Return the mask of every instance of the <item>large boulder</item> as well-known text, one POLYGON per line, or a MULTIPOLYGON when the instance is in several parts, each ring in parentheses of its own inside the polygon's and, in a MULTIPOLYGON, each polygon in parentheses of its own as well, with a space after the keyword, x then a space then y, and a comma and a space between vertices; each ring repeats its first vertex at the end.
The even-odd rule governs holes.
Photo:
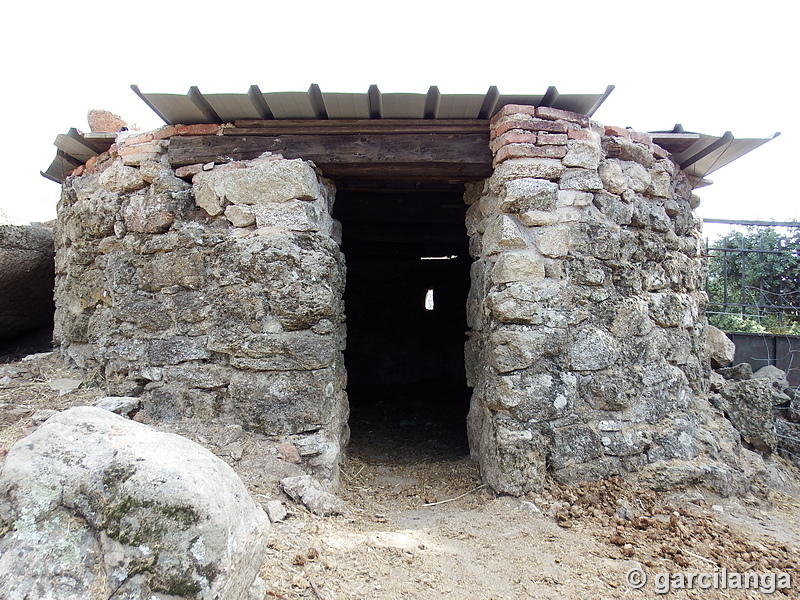
POLYGON ((55 415, 11 448, 0 476, 0 597, 7 599, 72 600, 143 599, 249 600, 261 581, 256 578, 263 559, 269 523, 263 510, 257 506, 234 471, 209 451, 183 437, 162 432, 96 407, 77 407, 55 415))
POLYGON ((775 430, 775 420, 772 412, 774 391, 772 384, 768 379, 749 379, 745 380, 737 380, 723 387, 719 393, 711 396, 711 402, 717 408, 723 411, 725 415, 739 432, 744 442, 753 448, 765 454, 775 451, 777 447, 777 438, 775 430))
POLYGON ((723 331, 712 325, 707 326, 707 343, 712 366, 714 368, 727 367, 733 363, 735 352, 735 345, 727 336, 723 331))
POLYGON ((54 312, 53 292, 54 284, 54 245, 52 229, 39 225, 31 226, 0 226, 0 341, 24 332, 52 325, 54 312))

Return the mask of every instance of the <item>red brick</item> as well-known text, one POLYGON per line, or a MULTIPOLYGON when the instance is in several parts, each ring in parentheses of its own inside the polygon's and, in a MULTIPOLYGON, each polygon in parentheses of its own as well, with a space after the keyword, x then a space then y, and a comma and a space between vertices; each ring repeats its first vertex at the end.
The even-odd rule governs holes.
POLYGON ((165 139, 177 134, 177 127, 172 125, 168 125, 152 132, 154 140, 165 139))
POLYGON ((589 122, 589 118, 585 115, 582 114, 550 107, 541 106, 536 108, 535 116, 541 118, 551 120, 562 120, 580 124, 582 126, 588 126, 589 122))
POLYGON ((176 135, 216 135, 220 130, 220 126, 216 124, 195 124, 191 125, 176 125, 176 135))
POLYGON ((78 176, 82 175, 85 169, 84 165, 79 166, 73 170, 66 173, 69 175, 78 176))
POLYGON ((614 126, 605 126, 605 134, 608 135, 630 139, 630 131, 622 127, 614 126))
POLYGON ((587 129, 569 129, 567 132, 568 139, 572 139, 594 141, 595 139, 593 134, 594 133, 587 129))
POLYGON ((523 105, 509 104, 504 106, 491 118, 490 123, 494 124, 503 118, 519 114, 523 114, 533 116, 535 116, 536 107, 531 105, 523 105))
POLYGON ((494 164, 496 165, 510 158, 562 158, 566 155, 567 149, 563 146, 535 146, 528 144, 508 144, 499 149, 495 157, 494 164))
POLYGON ((520 129, 528 131, 540 131, 554 133, 566 133, 567 127, 564 122, 546 120, 533 118, 527 115, 519 115, 515 118, 509 118, 499 121, 492 129, 494 136, 498 136, 507 131, 514 129, 520 129))
POLYGON ((190 177, 202 171, 203 169, 203 163, 198 163, 196 164, 189 165, 178 167, 175 171, 175 175, 180 178, 190 177))
POLYGON ((123 142, 124 146, 149 142, 153 141, 154 137, 152 133, 144 133, 126 138, 123 142))
POLYGON ((91 132, 98 132, 115 133, 127 128, 128 124, 119 116, 106 110, 98 109, 88 110, 87 119, 91 132))
POLYGON ((509 117, 502 120, 493 125, 490 129, 490 140, 501 135, 506 132, 514 129, 526 131, 533 131, 532 126, 534 123, 534 119, 528 116, 518 116, 517 118, 509 117))
POLYGON ((88 169, 92 169, 90 168, 94 167, 97 162, 98 158, 98 156, 92 156, 86 161, 85 166, 88 169))
POLYGON ((510 130, 497 137, 490 142, 490 147, 493 152, 495 152, 501 147, 507 144, 516 143, 525 143, 533 145, 537 144, 537 134, 530 132, 521 132, 521 130, 510 130))
POLYGON ((539 145, 566 145, 568 139, 567 134, 559 133, 552 133, 542 132, 538 134, 537 143, 539 145))

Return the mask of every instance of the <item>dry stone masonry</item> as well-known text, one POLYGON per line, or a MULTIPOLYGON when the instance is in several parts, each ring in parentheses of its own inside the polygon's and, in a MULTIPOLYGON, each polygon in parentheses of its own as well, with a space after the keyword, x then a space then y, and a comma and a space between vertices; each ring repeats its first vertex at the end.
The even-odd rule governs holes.
MULTIPOLYGON (((467 187, 466 227, 473 261, 468 308, 467 376, 473 393, 468 425, 471 449, 487 482, 497 491, 519 495, 541 487, 546 472, 570 482, 635 471, 657 488, 704 482, 725 493, 743 492, 759 464, 741 448, 739 432, 708 401, 711 369, 707 343, 701 227, 690 182, 667 153, 644 134, 592 122, 583 115, 545 107, 507 105, 491 121, 488 141, 494 157, 492 177, 467 187)), ((144 417, 157 422, 187 418, 225 420, 293 442, 317 474, 335 481, 342 448, 348 440, 343 291, 345 273, 340 224, 331 217, 335 188, 311 162, 267 154, 251 160, 225 160, 171 167, 165 154, 176 136, 216 134, 218 125, 175 125, 145 134, 122 132, 111 150, 78 168, 64 185, 56 236, 56 337, 64 357, 98 376, 113 394, 142 396, 144 417)))
POLYGON ((347 442, 347 407, 342 351, 344 342, 342 297, 345 266, 336 241, 337 225, 330 216, 335 190, 310 163, 268 155, 251 161, 192 166, 175 172, 161 159, 170 139, 149 135, 128 138, 103 165, 91 165, 81 177, 73 177, 64 185, 57 230, 57 320, 55 336, 66 358, 101 377, 111 393, 141 395, 147 419, 170 422, 183 418, 232 421, 268 435, 288 436, 322 477, 336 479, 341 445, 347 442))
POLYGON ((470 340, 467 345, 467 371, 474 391, 469 419, 470 446, 484 476, 495 490, 519 494, 539 487, 548 468, 558 480, 572 482, 639 470, 649 464, 661 469, 678 460, 690 465, 704 450, 704 439, 713 439, 697 411, 707 401, 709 369, 706 347, 704 272, 699 221, 691 209, 698 203, 684 174, 647 135, 591 122, 585 116, 549 108, 509 105, 492 118, 491 133, 495 169, 492 178, 469 187, 467 222, 473 265, 469 312, 470 340))

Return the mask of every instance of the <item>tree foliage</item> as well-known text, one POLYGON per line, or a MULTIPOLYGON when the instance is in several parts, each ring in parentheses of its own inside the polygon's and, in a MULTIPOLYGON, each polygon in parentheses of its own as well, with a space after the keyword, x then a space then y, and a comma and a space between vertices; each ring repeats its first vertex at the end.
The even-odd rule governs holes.
POLYGON ((709 319, 711 323, 727 331, 766 332, 800 334, 800 229, 792 229, 785 233, 773 227, 750 227, 743 231, 732 231, 716 240, 710 245, 708 287, 709 303, 709 319))

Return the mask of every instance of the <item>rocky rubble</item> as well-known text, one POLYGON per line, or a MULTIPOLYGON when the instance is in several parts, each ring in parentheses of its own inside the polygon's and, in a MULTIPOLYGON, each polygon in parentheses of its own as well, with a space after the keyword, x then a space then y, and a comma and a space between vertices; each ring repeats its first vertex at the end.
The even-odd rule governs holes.
POLYGON ((776 452, 800 468, 800 416, 796 411, 799 393, 797 389, 789 386, 785 372, 771 365, 767 365, 754 372, 749 364, 743 363, 734 366, 718 368, 712 375, 710 402, 723 412, 739 433, 744 444, 766 456, 776 452))

